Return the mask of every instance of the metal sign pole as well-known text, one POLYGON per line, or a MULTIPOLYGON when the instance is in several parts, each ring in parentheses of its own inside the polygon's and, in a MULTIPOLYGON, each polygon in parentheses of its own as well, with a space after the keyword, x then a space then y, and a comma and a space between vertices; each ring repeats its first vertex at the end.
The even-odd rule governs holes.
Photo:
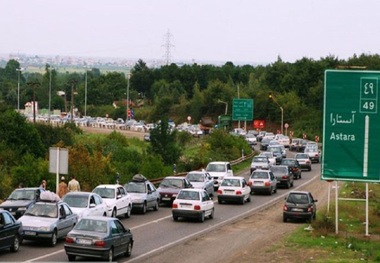
POLYGON ((336 229, 336 234, 338 234, 338 184, 336 180, 335 182, 335 200, 336 198, 335 203, 336 201, 335 206, 335 211, 336 209, 335 213, 336 229))
POLYGON ((56 192, 58 195, 59 189, 59 173, 60 161, 59 157, 60 149, 59 147, 55 148, 57 149, 57 154, 56 169, 56 192))

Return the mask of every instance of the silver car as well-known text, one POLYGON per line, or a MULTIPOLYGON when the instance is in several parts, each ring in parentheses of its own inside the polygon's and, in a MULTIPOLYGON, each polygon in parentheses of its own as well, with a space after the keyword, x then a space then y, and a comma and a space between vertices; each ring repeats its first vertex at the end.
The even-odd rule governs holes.
POLYGON ((211 196, 215 195, 214 194, 214 184, 213 180, 211 176, 208 172, 204 171, 190 171, 186 176, 186 177, 190 182, 192 184, 193 188, 206 190, 206 192, 211 196))
POLYGON ((270 195, 277 192, 277 180, 274 174, 269 170, 257 170, 253 171, 249 179, 248 184, 250 186, 251 190, 251 194, 258 193, 266 193, 270 195))
POLYGON ((26 211, 25 214, 18 219, 23 224, 23 239, 28 240, 48 240, 51 246, 55 246, 57 242, 57 239, 65 237, 68 233, 78 222, 78 215, 73 212, 67 203, 60 201, 56 201, 60 199, 44 199, 42 192, 40 197, 42 201, 37 202, 26 211))
POLYGON ((147 213, 147 209, 151 208, 155 211, 157 211, 159 207, 160 197, 159 193, 153 184, 144 177, 135 175, 131 181, 125 185, 125 189, 131 198, 132 204, 132 210, 139 210, 143 214, 147 213))
POLYGON ((67 203, 70 207, 74 213, 78 214, 80 220, 83 216, 111 216, 107 214, 108 208, 106 204, 103 200, 102 197, 95 193, 89 192, 69 192, 63 197, 63 201, 67 203))
POLYGON ((270 169, 271 165, 269 159, 265 156, 256 156, 252 159, 250 171, 252 173, 254 170, 259 169, 270 169))

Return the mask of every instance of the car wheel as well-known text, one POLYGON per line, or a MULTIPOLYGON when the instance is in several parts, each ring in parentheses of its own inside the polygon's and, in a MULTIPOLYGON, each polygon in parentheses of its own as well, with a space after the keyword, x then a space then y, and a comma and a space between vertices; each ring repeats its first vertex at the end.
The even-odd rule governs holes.
POLYGON ((218 204, 222 204, 222 201, 219 197, 218 200, 218 204))
POLYGON ((129 205, 127 213, 125 215, 126 218, 130 218, 131 214, 132 207, 130 206, 129 205))
POLYGON ((141 213, 144 214, 146 213, 147 209, 146 204, 144 203, 142 208, 141 209, 141 213))
POLYGON ((273 189, 271 187, 268 193, 270 195, 274 194, 273 193, 273 189))
POLYGON ((287 188, 288 190, 291 186, 291 185, 290 181, 287 181, 286 189, 287 188))
POLYGON ((283 218, 283 222, 285 222, 286 224, 287 220, 287 219, 284 215, 283 218))
POLYGON ((126 249, 125 255, 126 257, 130 257, 132 252, 132 246, 133 248, 132 242, 129 242, 126 249))
POLYGON ((205 212, 202 212, 200 215, 199 221, 202 222, 206 221, 205 220, 205 212))
POLYGON ((209 216, 210 219, 213 219, 214 217, 214 208, 213 208, 210 215, 209 216))
POLYGON ((254 192, 252 191, 251 190, 250 195, 254 195, 254 192))
POLYGON ((112 211, 111 217, 116 218, 117 214, 116 208, 115 207, 112 211))
POLYGON ((274 190, 274 193, 277 193, 277 185, 274 190))
POLYGON ((311 171, 313 169, 310 167, 309 166, 308 171, 311 171))
POLYGON ((173 219, 174 221, 178 221, 178 216, 174 216, 173 214, 173 219))
POLYGON ((75 261, 76 257, 75 255, 68 255, 68 260, 71 261, 75 261))
POLYGON ((247 202, 251 202, 251 197, 252 196, 248 195, 247 202))
POLYGON ((300 173, 298 178, 301 179, 302 175, 301 173, 300 173))
POLYGON ((19 250, 20 242, 20 237, 17 235, 16 235, 13 242, 12 246, 10 247, 10 251, 15 252, 17 252, 19 250))
POLYGON ((50 244, 53 248, 57 243, 57 232, 56 229, 53 233, 50 241, 50 244))
POLYGON ((245 199, 243 195, 240 201, 240 204, 244 205, 245 201, 245 199))
POLYGON ((111 248, 108 252, 108 256, 105 258, 108 262, 112 262, 113 260, 113 249, 111 248))
POLYGON ((155 210, 153 211, 158 211, 159 207, 159 202, 157 199, 155 205, 153 209, 155 210))

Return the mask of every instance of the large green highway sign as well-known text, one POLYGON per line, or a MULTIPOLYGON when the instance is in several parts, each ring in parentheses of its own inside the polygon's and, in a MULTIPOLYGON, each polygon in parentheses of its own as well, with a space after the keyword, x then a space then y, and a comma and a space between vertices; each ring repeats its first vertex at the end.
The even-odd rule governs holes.
POLYGON ((233 99, 232 116, 232 120, 235 121, 252 121, 253 119, 253 99, 233 99))
POLYGON ((326 70, 325 72, 323 133, 322 179, 327 180, 338 180, 372 182, 380 182, 380 124, 379 101, 379 94, 380 72, 375 71, 326 70))

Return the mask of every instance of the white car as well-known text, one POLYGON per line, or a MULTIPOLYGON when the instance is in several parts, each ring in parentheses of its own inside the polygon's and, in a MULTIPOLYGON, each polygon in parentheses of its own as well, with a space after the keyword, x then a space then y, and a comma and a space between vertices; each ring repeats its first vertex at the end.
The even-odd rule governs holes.
POLYGON ((289 148, 290 144, 290 138, 288 136, 280 134, 278 134, 275 136, 275 140, 279 142, 278 143, 282 145, 287 148, 289 148))
POLYGON ((108 209, 107 204, 103 201, 102 197, 95 193, 89 192, 69 192, 63 197, 63 201, 66 202, 74 213, 78 214, 79 218, 80 219, 86 216, 109 216, 107 213, 108 209))
POLYGON ((257 144, 257 140, 256 136, 251 133, 247 133, 245 136, 245 139, 249 145, 255 145, 257 144))
POLYGON ((263 156, 267 157, 271 165, 276 165, 276 157, 274 156, 272 152, 266 151, 265 152, 261 152, 259 155, 259 156, 263 156))
POLYGON ((251 189, 251 194, 258 193, 266 193, 270 195, 277 192, 277 180, 274 174, 269 170, 255 170, 251 175, 249 179, 248 183, 251 189))
POLYGON ((214 190, 217 190, 225 176, 233 176, 233 171, 230 163, 228 162, 217 161, 215 162, 211 162, 207 165, 205 170, 210 174, 214 181, 214 190))
POLYGON ((250 197, 251 189, 250 187, 247 183, 244 177, 238 176, 234 176, 232 177, 225 177, 222 182, 218 190, 218 203, 220 204, 226 202, 237 202, 243 204, 246 202, 250 202, 251 200, 251 195, 250 197))
POLYGON ((108 209, 107 214, 113 217, 124 215, 128 218, 130 217, 132 208, 132 203, 130 195, 128 194, 123 186, 118 184, 104 184, 102 185, 98 185, 92 192, 99 194, 107 205, 108 209))
POLYGON ((174 221, 178 221, 178 217, 187 218, 193 218, 197 219, 203 223, 207 215, 211 220, 214 216, 214 203, 210 197, 205 190, 201 189, 182 189, 178 194, 172 205, 172 216, 174 221))
POLYGON ((250 168, 250 170, 251 174, 254 170, 259 169, 266 169, 266 170, 270 169, 271 165, 271 164, 267 156, 256 156, 254 157, 253 157, 250 168))

